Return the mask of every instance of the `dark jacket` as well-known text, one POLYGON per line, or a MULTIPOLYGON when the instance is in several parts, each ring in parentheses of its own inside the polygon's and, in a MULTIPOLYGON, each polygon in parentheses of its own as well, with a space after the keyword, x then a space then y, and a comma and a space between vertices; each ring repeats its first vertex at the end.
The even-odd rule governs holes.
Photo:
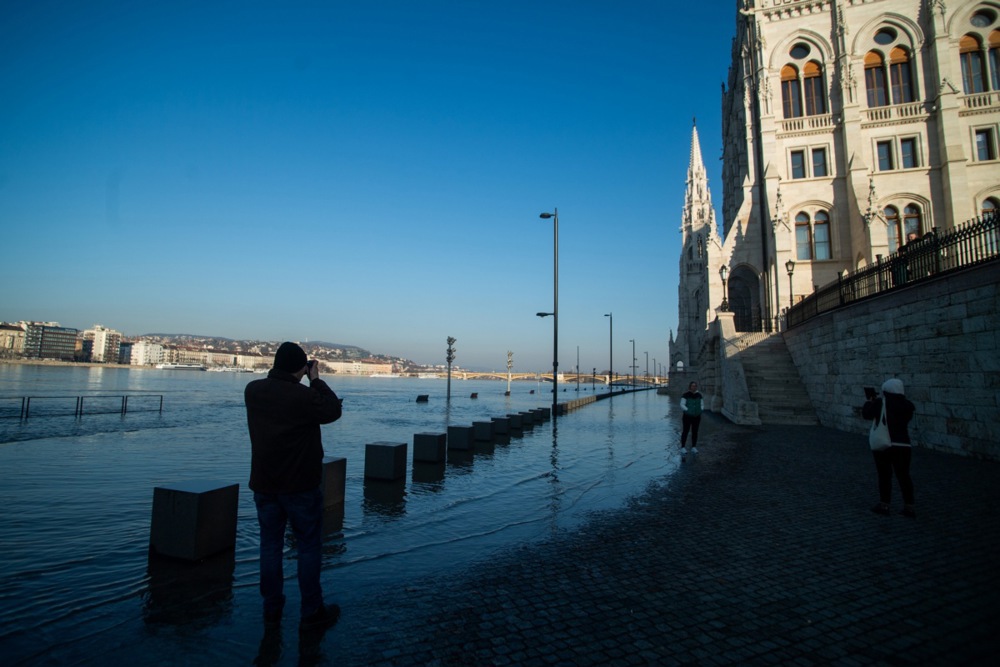
MULTIPOLYGON (((908 431, 908 425, 915 411, 915 406, 904 395, 885 392, 884 396, 886 403, 886 422, 889 432, 891 442, 895 444, 912 444, 908 431)), ((872 421, 881 415, 882 403, 883 398, 875 398, 866 402, 862 408, 862 417, 868 420, 872 421)))
POLYGON ((294 375, 273 368, 266 378, 249 382, 244 392, 252 454, 249 486, 253 491, 265 493, 294 493, 318 488, 321 484, 323 451, 320 425, 334 422, 341 417, 341 402, 325 382, 319 379, 313 380, 308 387, 297 381, 294 375))

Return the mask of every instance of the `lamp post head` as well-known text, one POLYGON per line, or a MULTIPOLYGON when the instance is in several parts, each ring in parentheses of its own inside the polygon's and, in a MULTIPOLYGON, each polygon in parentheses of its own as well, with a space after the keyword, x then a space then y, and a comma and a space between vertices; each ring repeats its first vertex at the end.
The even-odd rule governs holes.
POLYGON ((721 278, 723 282, 725 282, 727 278, 728 274, 728 267, 724 265, 720 267, 719 272, 721 278))
POLYGON ((553 218, 555 214, 546 212, 542 212, 539 217, 542 219, 548 219, 553 218))
POLYGON ((554 313, 544 312, 540 312, 536 313, 536 316, 544 318, 545 317, 554 315, 554 313))
POLYGON ((788 274, 790 276, 793 274, 795 266, 795 262, 790 259, 785 263, 785 267, 788 274))
POLYGON ((607 313, 609 314, 604 314, 604 316, 608 317, 612 317, 612 313, 607 313))

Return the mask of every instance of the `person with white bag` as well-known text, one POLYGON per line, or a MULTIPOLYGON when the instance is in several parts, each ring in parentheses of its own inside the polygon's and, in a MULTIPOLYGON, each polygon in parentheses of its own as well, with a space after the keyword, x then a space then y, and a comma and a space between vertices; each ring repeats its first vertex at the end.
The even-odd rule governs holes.
POLYGON ((908 427, 915 411, 915 405, 905 397, 903 382, 895 377, 883 382, 881 398, 869 389, 865 392, 870 394, 862 409, 862 417, 873 422, 869 438, 876 467, 878 483, 879 501, 871 510, 877 514, 889 515, 892 489, 892 478, 895 474, 904 501, 903 515, 915 519, 914 496, 914 487, 910 474, 912 450, 908 427))

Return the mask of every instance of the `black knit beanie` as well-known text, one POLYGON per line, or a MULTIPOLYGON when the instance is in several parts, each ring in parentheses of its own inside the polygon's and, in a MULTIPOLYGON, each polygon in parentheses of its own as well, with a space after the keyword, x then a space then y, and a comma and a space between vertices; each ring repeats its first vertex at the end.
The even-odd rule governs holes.
POLYGON ((275 354, 274 363, 274 368, 289 373, 294 373, 302 369, 307 364, 307 356, 300 346, 291 342, 283 342, 275 354))

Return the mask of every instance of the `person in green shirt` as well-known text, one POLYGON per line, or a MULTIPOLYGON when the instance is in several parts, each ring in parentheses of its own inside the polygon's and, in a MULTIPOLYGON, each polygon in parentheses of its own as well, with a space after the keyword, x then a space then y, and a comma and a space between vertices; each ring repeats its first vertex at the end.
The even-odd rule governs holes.
POLYGON ((703 406, 703 396, 698 390, 698 382, 691 382, 687 391, 681 396, 682 419, 681 452, 682 456, 687 454, 686 441, 690 431, 692 443, 691 453, 696 454, 697 448, 698 434, 703 406))

